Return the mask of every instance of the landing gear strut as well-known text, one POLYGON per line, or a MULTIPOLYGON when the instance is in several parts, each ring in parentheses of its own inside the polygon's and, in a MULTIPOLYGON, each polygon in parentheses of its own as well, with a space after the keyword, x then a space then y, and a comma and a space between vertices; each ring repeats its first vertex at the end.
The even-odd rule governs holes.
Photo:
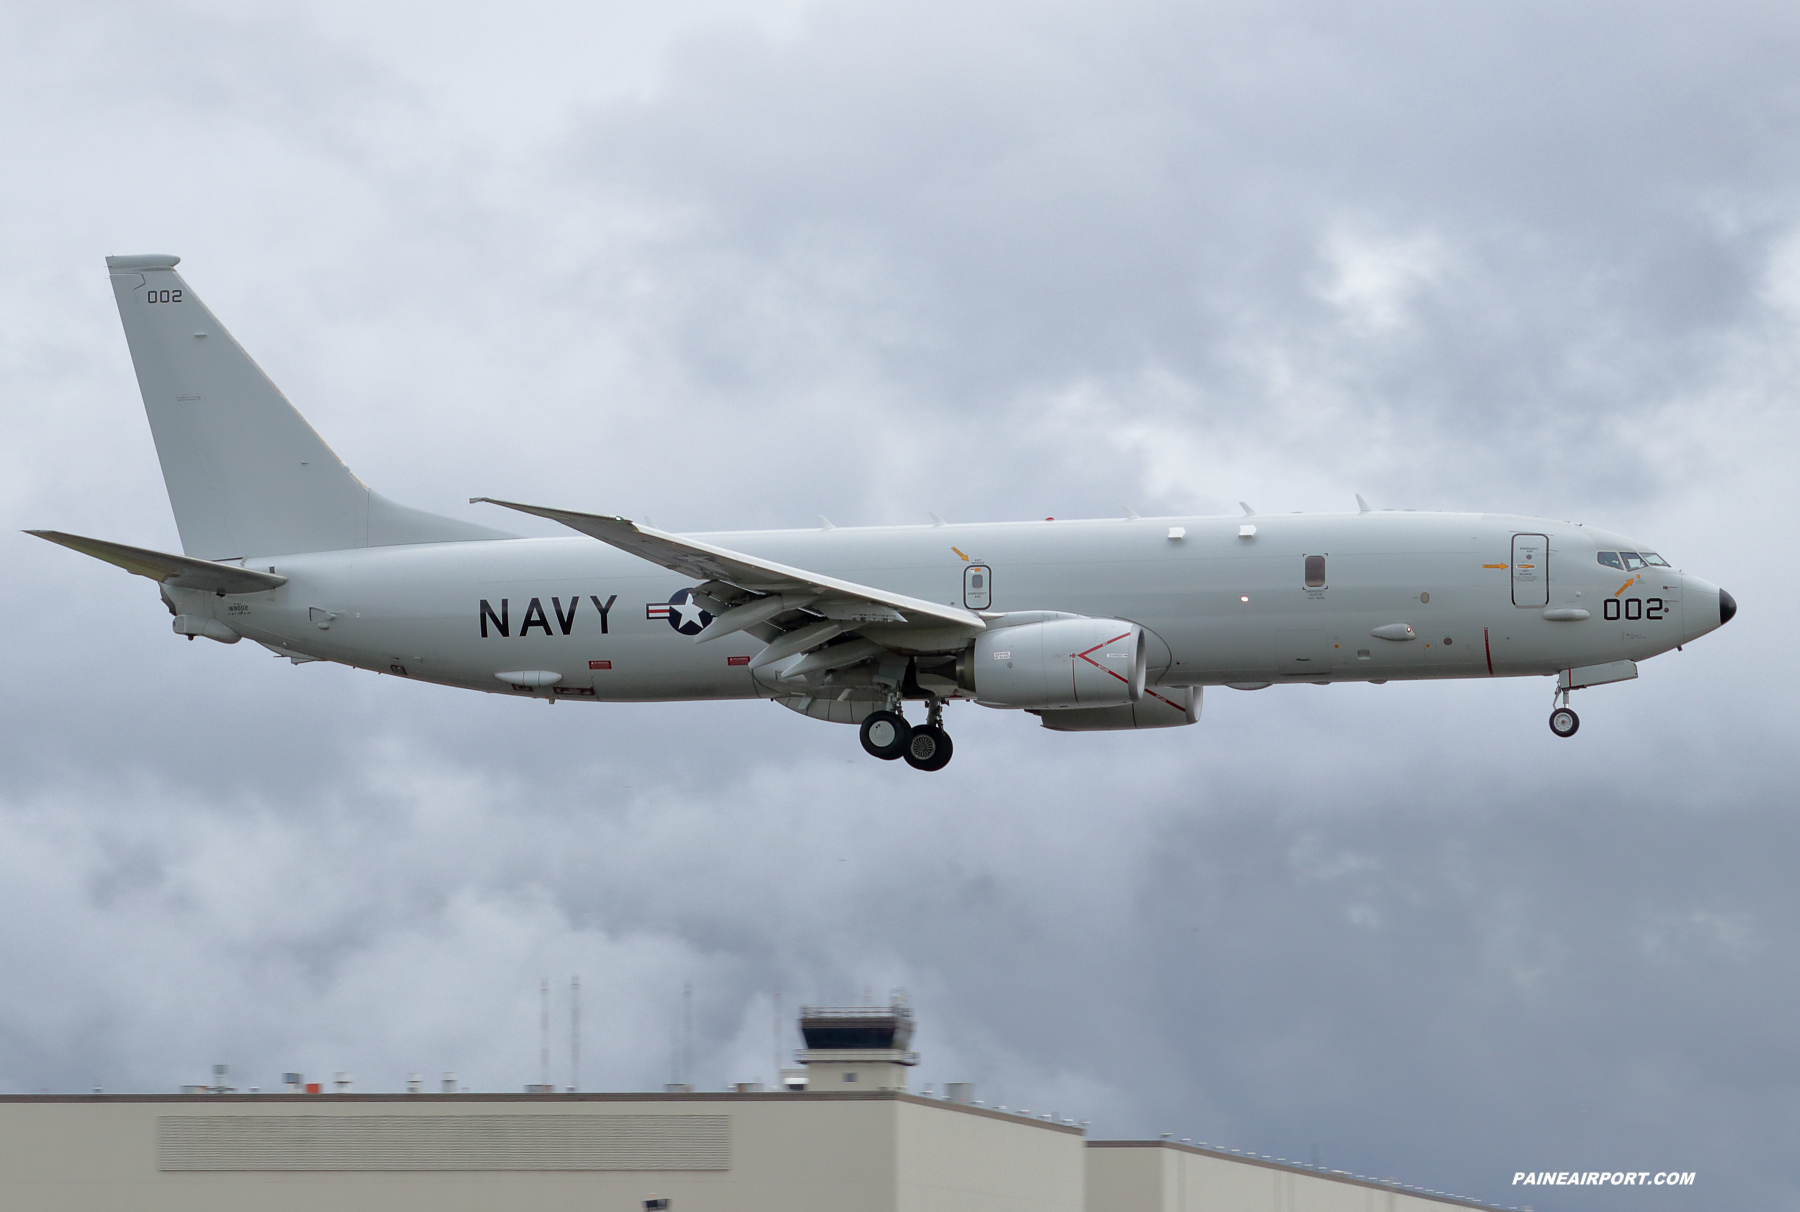
POLYGON ((1558 702, 1549 719, 1549 725, 1553 733, 1559 737, 1565 738, 1572 737, 1577 731, 1580 724, 1579 717, 1568 705, 1569 689, 1559 689, 1557 696, 1558 702))
POLYGON ((905 759, 913 768, 925 771, 937 771, 947 765, 953 754, 953 746, 949 736, 941 724, 943 701, 935 698, 930 701, 928 723, 913 730, 904 754, 905 759))

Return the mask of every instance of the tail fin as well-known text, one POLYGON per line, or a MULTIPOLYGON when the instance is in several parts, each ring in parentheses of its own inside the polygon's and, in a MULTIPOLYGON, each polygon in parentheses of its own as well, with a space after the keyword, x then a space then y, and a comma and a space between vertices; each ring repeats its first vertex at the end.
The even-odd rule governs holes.
POLYGON ((174 270, 178 256, 151 254, 106 258, 183 548, 188 555, 211 560, 377 546, 515 537, 508 533, 402 506, 370 490, 340 460, 174 270))

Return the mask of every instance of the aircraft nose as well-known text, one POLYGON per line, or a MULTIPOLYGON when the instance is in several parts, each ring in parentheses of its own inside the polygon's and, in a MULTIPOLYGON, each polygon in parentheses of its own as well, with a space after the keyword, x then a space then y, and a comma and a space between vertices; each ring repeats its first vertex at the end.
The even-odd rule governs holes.
POLYGON ((1719 594, 1719 610, 1721 626, 1731 621, 1738 609, 1736 601, 1727 591, 1720 589, 1719 594))

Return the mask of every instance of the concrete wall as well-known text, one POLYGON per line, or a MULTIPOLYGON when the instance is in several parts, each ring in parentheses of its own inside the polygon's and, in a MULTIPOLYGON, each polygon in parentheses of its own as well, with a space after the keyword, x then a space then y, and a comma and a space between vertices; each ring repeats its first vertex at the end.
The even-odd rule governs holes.
POLYGON ((1088 1143, 1085 1187, 1087 1212, 1447 1212, 1451 1209, 1487 1209, 1486 1205, 1449 1196, 1431 1196, 1354 1178, 1163 1141, 1108 1141, 1088 1143))
POLYGON ((760 1094, 669 1095, 172 1096, 0 1097, 0 1207, 80 1212, 131 1208, 140 1212, 317 1212, 536 1212, 637 1212, 652 1195, 673 1199, 672 1212, 936 1212, 1074 1211, 1082 1205, 1083 1139, 1078 1131, 902 1094, 760 1094), (728 1154, 719 1149, 720 1121, 706 1119, 698 1144, 657 1155, 658 1135, 633 1116, 728 1117, 728 1154), (495 1135, 506 1137, 504 1164, 546 1168, 436 1170, 415 1167, 495 1158, 495 1135), (338 1165, 345 1161, 378 1169, 165 1169, 177 1165, 338 1165), (574 1169, 586 1165, 642 1164, 644 1157, 664 1165, 723 1165, 717 1169, 574 1169))

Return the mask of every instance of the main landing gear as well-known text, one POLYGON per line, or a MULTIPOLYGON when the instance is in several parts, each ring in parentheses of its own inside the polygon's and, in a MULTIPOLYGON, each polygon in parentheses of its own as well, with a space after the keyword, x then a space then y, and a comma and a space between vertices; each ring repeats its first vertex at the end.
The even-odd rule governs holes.
POLYGON ((1559 689, 1557 696, 1558 704, 1549 717, 1549 727, 1556 736, 1564 738, 1572 737, 1578 730, 1580 723, 1579 716, 1568 706, 1569 694, 1568 689, 1559 689))
POLYGON ((927 723, 913 728, 897 710, 880 710, 867 715, 860 728, 861 745, 870 755, 882 760, 904 759, 913 768, 925 771, 940 770, 949 763, 953 754, 953 743, 941 723, 942 701, 934 698, 930 704, 927 723))
POLYGON ((863 721, 860 728, 861 743, 867 753, 881 760, 893 760, 902 756, 910 739, 912 730, 904 717, 893 711, 882 710, 871 713, 863 721))

